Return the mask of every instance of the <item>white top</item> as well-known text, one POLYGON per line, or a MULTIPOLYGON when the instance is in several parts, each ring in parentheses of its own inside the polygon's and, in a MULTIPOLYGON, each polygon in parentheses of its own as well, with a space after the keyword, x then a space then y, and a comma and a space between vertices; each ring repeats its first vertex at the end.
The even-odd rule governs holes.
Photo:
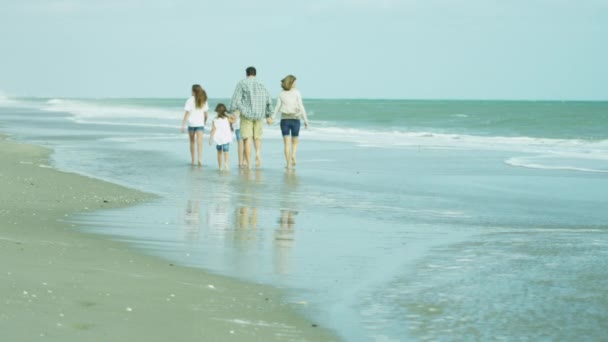
POLYGON ((279 111, 284 114, 288 114, 291 118, 291 116, 299 118, 302 117, 306 120, 306 114, 302 100, 302 97, 300 93, 297 89, 292 89, 288 91, 281 91, 278 96, 277 100, 277 104, 274 111, 273 116, 274 118, 279 111))
POLYGON ((209 107, 206 101, 202 108, 196 108, 195 101, 195 97, 193 96, 186 101, 184 109, 185 111, 190 113, 188 120, 188 127, 200 127, 205 125, 205 112, 209 112, 209 107))
POLYGON ((236 119, 236 120, 232 125, 233 129, 236 130, 240 129, 240 115, 235 115, 236 119))
POLYGON ((232 142, 232 133, 229 122, 227 118, 215 118, 213 121, 213 127, 215 130, 213 137, 214 142, 218 145, 223 145, 232 142))

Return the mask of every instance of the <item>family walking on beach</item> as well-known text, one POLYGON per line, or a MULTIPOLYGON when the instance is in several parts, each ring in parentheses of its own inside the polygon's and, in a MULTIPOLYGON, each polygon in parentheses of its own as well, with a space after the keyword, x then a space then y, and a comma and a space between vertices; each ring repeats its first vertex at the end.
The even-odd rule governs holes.
MULTIPOLYGON (((257 72, 254 67, 248 67, 246 71, 246 78, 238 83, 234 92, 229 108, 221 103, 215 107, 216 117, 212 122, 211 134, 209 140, 210 145, 215 143, 217 152, 219 170, 229 170, 229 149, 234 136, 238 145, 239 168, 249 168, 253 167, 252 158, 252 141, 255 148, 255 167, 261 167, 261 151, 264 119, 271 126, 280 111, 281 115, 280 126, 284 143, 284 150, 287 169, 295 167, 300 127, 303 119, 305 127, 310 127, 300 92, 296 88, 296 77, 290 74, 281 80, 282 90, 278 96, 276 105, 273 109, 271 96, 265 86, 256 78, 257 72)), ((209 110, 207 92, 197 84, 192 86, 192 95, 186 102, 181 131, 185 133, 187 124, 192 165, 202 165, 203 136, 209 110)))

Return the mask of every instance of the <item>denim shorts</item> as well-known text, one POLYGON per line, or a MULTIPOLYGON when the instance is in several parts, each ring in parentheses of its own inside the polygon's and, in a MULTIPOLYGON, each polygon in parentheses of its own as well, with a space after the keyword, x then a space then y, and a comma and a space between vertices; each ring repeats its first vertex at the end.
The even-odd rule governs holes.
POLYGON ((281 131, 283 136, 288 136, 297 137, 299 136, 300 126, 300 120, 298 119, 282 119, 280 122, 281 131))
POLYGON ((191 132, 195 132, 199 131, 204 132, 204 128, 206 127, 202 126, 198 126, 194 127, 188 126, 188 131, 191 132))
POLYGON ((239 141, 240 141, 244 139, 242 138, 240 129, 236 129, 235 132, 236 140, 239 141))
POLYGON ((221 151, 225 152, 229 152, 229 150, 230 144, 228 143, 226 144, 220 145, 216 145, 216 148, 218 152, 222 152, 221 151))

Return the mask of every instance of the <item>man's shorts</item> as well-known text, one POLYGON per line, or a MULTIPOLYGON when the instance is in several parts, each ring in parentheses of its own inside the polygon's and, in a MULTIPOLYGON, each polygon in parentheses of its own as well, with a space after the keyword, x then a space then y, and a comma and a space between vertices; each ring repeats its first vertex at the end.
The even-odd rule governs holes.
POLYGON ((240 129, 242 138, 245 139, 253 138, 256 140, 262 138, 263 128, 263 119, 253 121, 253 120, 243 117, 241 117, 241 122, 240 129))

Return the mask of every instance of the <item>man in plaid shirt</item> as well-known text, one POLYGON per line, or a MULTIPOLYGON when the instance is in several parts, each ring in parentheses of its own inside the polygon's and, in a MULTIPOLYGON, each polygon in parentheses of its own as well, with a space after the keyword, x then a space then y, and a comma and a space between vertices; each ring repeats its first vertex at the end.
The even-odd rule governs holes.
POLYGON ((257 72, 254 67, 248 67, 246 71, 247 78, 238 83, 233 95, 229 110, 231 112, 240 112, 240 129, 241 135, 244 141, 245 153, 245 162, 247 167, 251 167, 251 138, 253 138, 256 151, 256 167, 261 167, 261 144, 263 120, 265 117, 268 124, 272 124, 271 117, 273 111, 272 104, 272 100, 268 91, 263 84, 256 79, 257 72))

